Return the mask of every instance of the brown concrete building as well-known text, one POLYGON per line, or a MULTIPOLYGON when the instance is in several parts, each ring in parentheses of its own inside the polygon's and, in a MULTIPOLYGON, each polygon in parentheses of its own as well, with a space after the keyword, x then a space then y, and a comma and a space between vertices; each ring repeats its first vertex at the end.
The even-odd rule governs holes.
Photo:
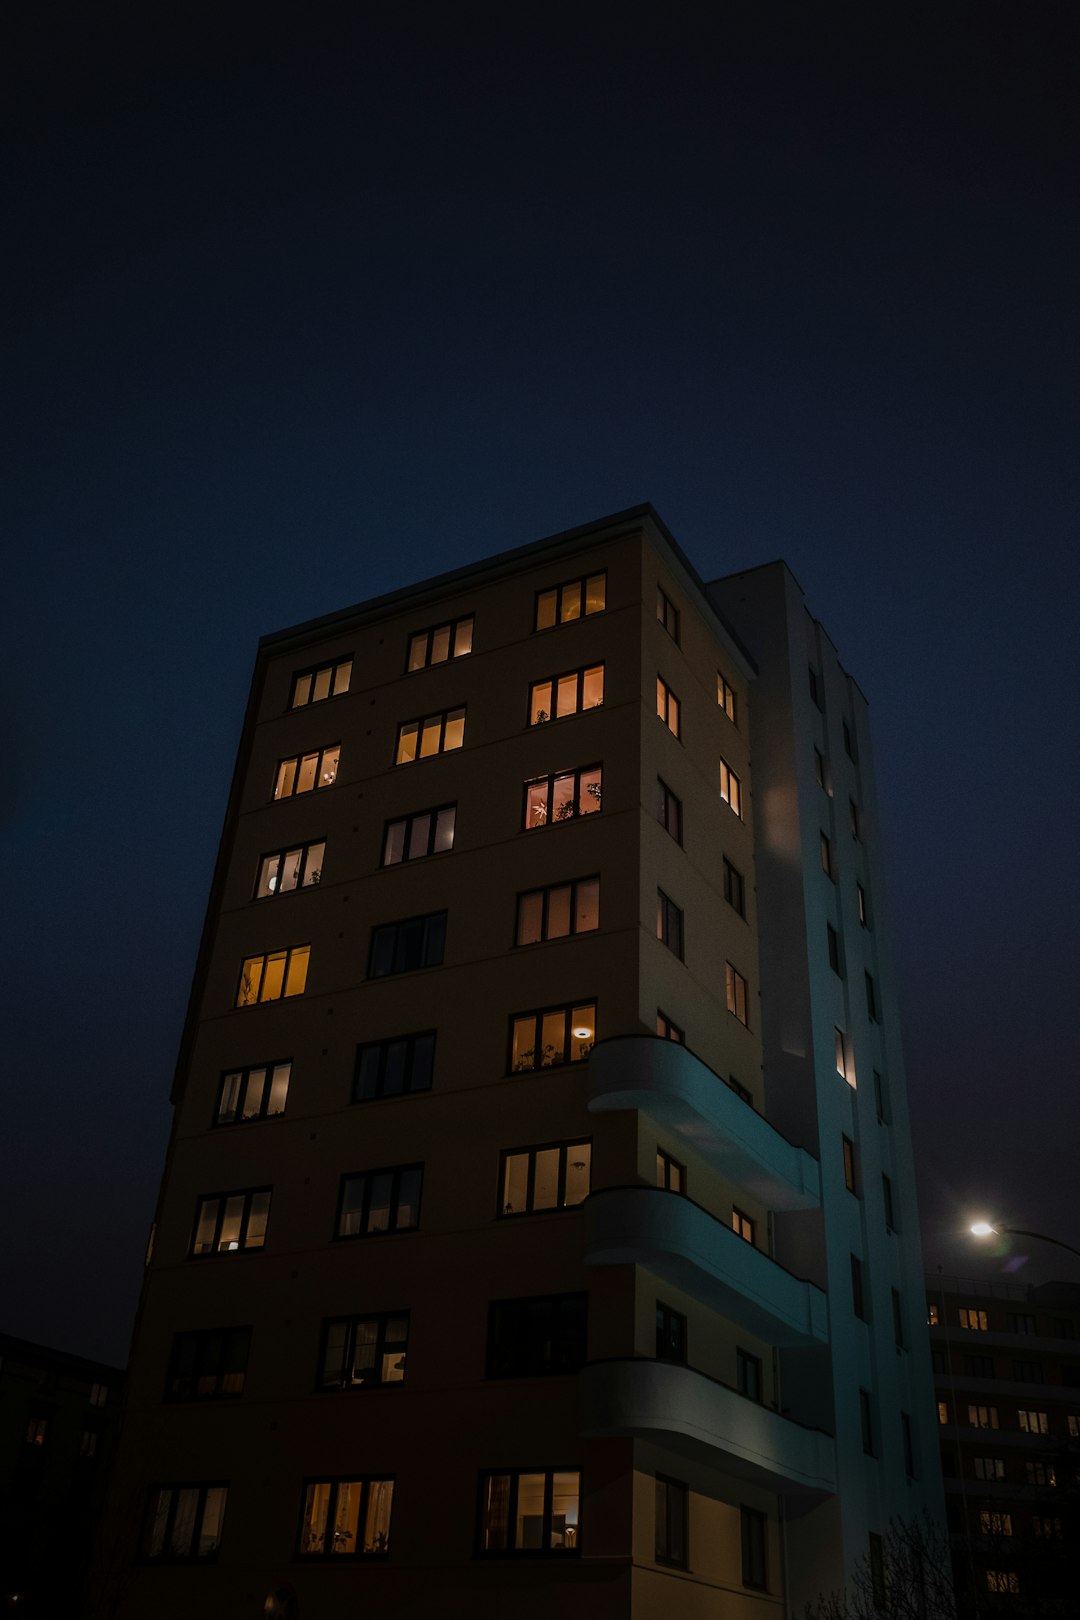
POLYGON ((466 1616, 683 1616, 781 1620, 872 1552, 892 1517, 941 1508, 903 1075, 887 941, 865 703, 782 563, 706 586, 646 506, 271 637, 260 648, 176 1077, 176 1113, 140 1315, 114 1528, 131 1536, 123 1576, 101 1591, 102 1611, 119 1615, 466 1616))

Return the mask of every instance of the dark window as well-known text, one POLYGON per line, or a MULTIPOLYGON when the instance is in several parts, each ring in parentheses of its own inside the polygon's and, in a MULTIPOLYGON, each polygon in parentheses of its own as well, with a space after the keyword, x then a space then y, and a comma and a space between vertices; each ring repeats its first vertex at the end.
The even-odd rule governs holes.
POLYGON ((257 900, 274 897, 308 887, 317 886, 321 880, 325 851, 325 838, 261 856, 258 869, 254 895, 257 900))
POLYGON ((827 942, 829 963, 832 970, 837 976, 843 977, 843 967, 840 949, 839 937, 836 930, 831 924, 827 924, 827 942))
POLYGON ((745 916, 745 889, 743 875, 725 856, 723 860, 723 880, 724 898, 740 916, 745 916))
POLYGON ((251 1339, 251 1327, 176 1333, 174 1337, 164 1396, 167 1401, 185 1401, 237 1397, 243 1392, 251 1339))
POLYGON ((870 1532, 868 1536, 868 1542, 872 1598, 875 1608, 884 1609, 887 1599, 885 1572, 884 1547, 882 1538, 878 1533, 870 1532))
POLYGON ((227 1483, 183 1483, 151 1486, 148 1493, 147 1509, 142 1538, 142 1557, 147 1560, 166 1562, 182 1562, 216 1558, 219 1549, 228 1489, 227 1483))
POLYGON ((864 1296, 862 1268, 860 1259, 852 1253, 850 1259, 852 1298, 852 1307, 855 1315, 861 1319, 867 1320, 866 1304, 864 1296))
POLYGON ((818 748, 813 747, 815 780, 822 789, 826 789, 825 761, 824 756, 818 748))
POLYGON ((854 800, 849 800, 849 811, 850 827, 853 839, 859 840, 861 836, 861 821, 859 808, 854 800))
POLYGON ((604 611, 606 604, 606 573, 602 572, 538 592, 535 601, 534 629, 538 631, 550 628, 604 611))
POLYGON ((867 1013, 870 1020, 876 1022, 880 1022, 880 1012, 875 982, 870 973, 864 973, 867 1009, 867 1013))
POLYGON ((876 1069, 873 1073, 873 1081, 876 1112, 879 1122, 883 1124, 888 1121, 887 1104, 887 1091, 884 1079, 876 1069))
POLYGON ((323 1389, 353 1389, 368 1388, 404 1381, 405 1374, 409 1321, 407 1312, 328 1319, 324 1324, 319 1369, 319 1387, 323 1389))
POLYGON ((748 1004, 747 981, 729 961, 725 965, 725 985, 726 1007, 742 1024, 748 1026, 748 1004))
POLYGON ((382 853, 382 865, 387 866, 453 850, 456 816, 456 804, 451 804, 419 811, 386 823, 382 853))
POLYGON ((219 1125, 240 1123, 282 1114, 285 1110, 291 1073, 291 1059, 258 1064, 245 1069, 226 1072, 222 1077, 214 1124, 219 1125))
POLYGON ((866 892, 861 883, 856 882, 856 890, 858 917, 861 926, 869 928, 869 917, 868 902, 866 892))
POLYGON ((310 955, 310 945, 305 944, 250 957, 243 960, 235 1004, 238 1009, 300 995, 305 991, 310 955))
POLYGON ((754 1106, 753 1095, 750 1089, 741 1084, 734 1076, 728 1076, 727 1083, 730 1089, 744 1102, 752 1107, 754 1106))
POLYGON ((260 1248, 264 1245, 272 1190, 263 1188, 208 1195, 199 1200, 191 1250, 193 1256, 228 1253, 260 1248))
POLYGON ((463 747, 466 709, 461 707, 404 722, 398 728, 394 760, 395 765, 413 762, 463 747))
POLYGON ((336 744, 299 756, 294 756, 281 760, 276 769, 273 796, 276 800, 303 794, 330 786, 336 781, 339 767, 340 744, 336 744))
MULTIPOLYGON (((1041 1461, 1025 1461, 1025 1480, 1027 1484, 1042 1487, 1056 1487, 1056 1471, 1053 1464, 1048 1464, 1041 1461)), ((987 1462, 994 1462, 1000 1471, 993 1475, 986 1474, 978 1477, 991 1477, 999 1479, 1005 1479, 1005 1469, 1003 1459, 975 1459, 977 1464, 980 1460, 987 1462)))
POLYGON ((515 944, 519 946, 563 938, 597 929, 599 925, 600 880, 598 875, 523 893, 518 896, 515 944))
POLYGON ((377 926, 372 931, 368 968, 368 978, 378 978, 441 964, 443 960, 448 912, 442 911, 377 926))
POLYGON ((434 1030, 362 1044, 357 1050, 352 1101, 359 1102, 431 1090, 436 1038, 434 1030))
POLYGON ((423 1165, 400 1166, 349 1175, 342 1178, 336 1234, 341 1239, 416 1230, 419 1226, 423 1165))
POLYGON ((601 808, 602 790, 602 765, 597 764, 536 779, 525 783, 523 826, 525 830, 546 827, 598 812, 601 808))
MULTIPOLYGON (((1032 1315, 1025 1313, 1008 1312, 1006 1317, 1008 1332, 1024 1335, 1034 1335, 1037 1330, 1036 1318, 1032 1315)), ((1058 1323, 1056 1326, 1059 1330, 1062 1324, 1058 1323)), ((1063 1337, 1067 1335, 1058 1334, 1063 1337)))
POLYGON ((870 1393, 864 1389, 859 1389, 860 1420, 861 1424, 862 1446, 864 1453, 871 1456, 875 1455, 875 1446, 873 1412, 870 1393))
POLYGON ((680 641, 680 614, 677 608, 661 587, 657 589, 657 619, 676 643, 680 641))
POLYGON ((685 1316, 657 1301, 656 1310, 656 1359, 682 1364, 687 1362, 687 1321, 685 1316))
POLYGON ((406 669, 406 673, 411 672, 467 655, 473 651, 474 615, 469 615, 414 634, 409 637, 406 669))
POLYGON ((984 1355, 968 1355, 964 1358, 968 1376, 991 1379, 995 1377, 995 1366, 993 1357, 984 1355))
POLYGON ((579 1206, 588 1195, 590 1188, 591 1158, 591 1139, 578 1140, 506 1150, 501 1155, 498 1214, 508 1217, 579 1206))
POLYGON ((576 1372, 586 1360, 588 1294, 580 1293, 537 1298, 494 1301, 489 1306, 488 1341, 486 1376, 490 1379, 536 1376, 576 1372))
POLYGON ((897 1348, 904 1348, 905 1340, 902 1301, 899 1291, 894 1288, 891 1291, 894 1334, 894 1341, 897 1348))
POLYGON ((761 1359, 738 1347, 736 1353, 737 1389, 747 1398, 760 1403, 763 1398, 763 1368, 761 1359))
POLYGON ((742 1584, 747 1587, 763 1591, 767 1589, 767 1521, 765 1514, 743 1505, 740 1509, 741 1527, 742 1584))
POLYGON ((910 1415, 902 1411, 900 1416, 903 1451, 906 1471, 909 1477, 914 1478, 916 1473, 912 1423, 910 1415))
POLYGON ((682 803, 662 779, 657 778, 657 818, 659 822, 678 843, 682 845, 682 803))
POLYGON ((721 673, 717 673, 717 700, 719 705, 733 724, 737 724, 736 693, 721 673))
POLYGON ((842 1148, 845 1186, 850 1193, 857 1194, 856 1164, 854 1142, 845 1135, 842 1135, 842 1148))
POLYGON ((657 1013, 656 1032, 659 1037, 671 1040, 679 1044, 685 1044, 685 1032, 671 1020, 667 1016, 663 1011, 658 1009, 657 1013))
POLYGON ((819 675, 813 666, 808 666, 808 684, 811 700, 817 708, 822 710, 823 706, 819 675))
POLYGON ((1044 1369, 1042 1363, 1031 1360, 1012 1360, 1012 1378, 1021 1382, 1040 1384, 1044 1382, 1044 1369))
POLYGON ((688 1487, 683 1483, 658 1475, 655 1478, 655 1558, 656 1562, 684 1569, 688 1567, 688 1487))
POLYGON ((353 659, 349 657, 336 662, 298 673, 293 678, 290 708, 296 708, 325 700, 331 697, 347 693, 350 687, 353 659))
POLYGON ((391 1512, 395 1480, 391 1476, 308 1481, 305 1485, 297 1554, 299 1558, 349 1557, 377 1557, 389 1552, 391 1512))
POLYGON ((890 1178, 883 1173, 882 1178, 883 1204, 886 1228, 893 1232, 896 1228, 896 1224, 892 1184, 890 1178))
POLYGON ((657 715, 676 738, 680 736, 680 704, 679 700, 663 679, 658 674, 656 684, 657 715))
POLYGON ((580 1551, 580 1470, 555 1468, 485 1473, 481 1475, 478 1551, 482 1555, 566 1555, 580 1551))
POLYGON ((604 664, 596 664, 543 679, 531 684, 529 696, 528 726, 536 726, 551 720, 571 716, 603 705, 604 697, 604 664))
POLYGON ((822 869, 831 880, 835 880, 831 841, 823 831, 820 835, 820 855, 822 869))
POLYGON ((738 817, 742 818, 741 780, 724 759, 719 761, 719 771, 720 793, 721 798, 738 817))
POLYGON ((663 891, 658 889, 657 894, 657 938, 670 949, 682 960, 683 955, 683 912, 663 891))
POLYGON ((510 1072, 544 1068, 587 1060, 596 1038, 596 1005, 590 1002, 515 1015, 511 1021, 510 1062, 510 1072))
POLYGON ((680 1194, 686 1194, 686 1173, 685 1166, 658 1147, 656 1153, 656 1173, 657 1187, 680 1194))

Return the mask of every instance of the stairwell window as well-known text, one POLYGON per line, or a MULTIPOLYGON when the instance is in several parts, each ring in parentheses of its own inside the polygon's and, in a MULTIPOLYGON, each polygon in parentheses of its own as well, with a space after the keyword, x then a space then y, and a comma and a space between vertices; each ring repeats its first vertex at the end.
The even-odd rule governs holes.
POLYGON ((275 800, 296 796, 328 787, 336 781, 339 766, 340 744, 299 756, 290 757, 279 762, 276 773, 273 796, 275 800))
POLYGON ((567 717, 602 705, 604 700, 604 664, 597 664, 535 682, 530 687, 528 724, 533 727, 551 720, 567 717))

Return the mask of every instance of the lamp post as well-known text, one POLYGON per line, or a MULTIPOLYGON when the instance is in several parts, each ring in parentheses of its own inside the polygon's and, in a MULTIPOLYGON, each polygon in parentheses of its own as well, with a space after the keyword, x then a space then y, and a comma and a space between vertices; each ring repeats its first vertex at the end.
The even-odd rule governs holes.
POLYGON ((1007 1234, 1023 1236, 1052 1244, 1063 1249, 1080 1258, 1080 1250, 1072 1245, 1049 1235, 1029 1230, 993 1224, 983 1219, 970 1224, 969 1231, 978 1238, 1007 1234))

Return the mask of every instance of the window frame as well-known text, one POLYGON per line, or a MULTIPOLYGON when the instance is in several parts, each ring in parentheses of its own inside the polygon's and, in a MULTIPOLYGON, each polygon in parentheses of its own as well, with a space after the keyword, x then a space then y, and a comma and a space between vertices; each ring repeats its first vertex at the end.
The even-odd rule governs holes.
POLYGON ((869 1316, 866 1293, 864 1282, 862 1259, 852 1251, 850 1255, 850 1267, 852 1310, 855 1317, 864 1322, 869 1322, 869 1316))
POLYGON ((355 666, 355 653, 345 657, 293 672, 290 688, 290 699, 287 712, 329 701, 336 697, 349 695, 352 673, 355 666), (330 674, 330 690, 322 697, 311 695, 298 703, 296 695, 299 684, 306 679, 310 681, 312 694, 318 677, 325 672, 330 674), (346 685, 337 691, 338 672, 347 666, 349 672, 346 685))
POLYGON ((570 1203, 566 1201, 567 1173, 571 1167, 569 1154, 572 1149, 588 1148, 588 1180, 591 1191, 591 1164, 593 1138, 568 1139, 501 1149, 496 1199, 496 1218, 510 1220, 535 1215, 549 1215, 582 1208, 587 1191, 581 1201, 570 1203), (549 1205, 535 1206, 537 1158, 539 1154, 559 1150, 559 1157, 556 1181, 556 1203, 549 1205), (528 1164, 526 1174, 526 1207, 520 1210, 510 1207, 506 1200, 507 1186, 507 1163, 510 1158, 528 1155, 528 1164))
POLYGON ((839 933, 832 923, 826 922, 827 938, 827 949, 830 968, 838 978, 843 979, 844 975, 839 933))
POLYGON ((534 591, 533 634, 554 630, 607 611, 607 568, 534 591), (576 588, 579 593, 580 612, 563 618, 563 594, 576 588), (555 594, 555 616, 551 623, 543 625, 539 624, 541 599, 551 595, 555 594), (588 605, 590 583, 602 579, 603 605, 589 610, 588 605))
POLYGON ((426 808, 388 819, 384 823, 380 854, 380 869, 385 869, 440 855, 448 855, 453 852, 456 829, 457 801, 426 808), (415 854, 411 853, 413 826, 425 817, 430 818, 426 846, 423 851, 415 854), (399 827, 403 828, 402 855, 396 860, 388 860, 388 848, 391 830, 399 827), (451 813, 449 844, 439 850, 434 847, 439 828, 440 820, 447 812, 451 813))
POLYGON ((278 760, 275 769, 271 799, 273 803, 282 802, 314 792, 325 790, 335 785, 340 775, 340 756, 343 744, 339 741, 296 755, 286 756, 278 760), (313 758, 316 762, 311 788, 300 788, 296 786, 301 776, 301 767, 305 761, 313 758), (292 764, 295 769, 292 788, 287 792, 281 790, 282 770, 292 764), (332 775, 326 781, 324 767, 327 756, 332 754, 336 756, 332 775))
POLYGON ((423 1095, 433 1090, 435 1056, 437 1045, 437 1029, 428 1029, 357 1044, 354 1062, 351 1104, 364 1104, 402 1097, 423 1095), (401 1090, 388 1092, 384 1087, 390 1048, 403 1043, 406 1049, 403 1064, 401 1090), (360 1095, 361 1067, 364 1054, 371 1051, 379 1052, 376 1089, 371 1096, 360 1095), (427 1085, 413 1085, 411 1081, 415 1065, 417 1043, 430 1040, 429 1078, 427 1085))
POLYGON ((408 675, 446 663, 452 663, 460 658, 471 655, 474 649, 475 612, 471 612, 440 623, 408 633, 406 639, 404 675, 408 675), (446 657, 435 659, 431 657, 433 638, 442 630, 448 631, 448 651, 446 657), (455 650, 459 630, 467 623, 469 627, 469 646, 460 652, 455 650), (423 661, 414 664, 412 660, 413 645, 423 637, 427 644, 423 661))
POLYGON ((348 1393, 397 1387, 405 1382, 405 1369, 399 1379, 388 1379, 381 1376, 383 1363, 388 1355, 399 1353, 407 1361, 411 1311, 406 1310, 371 1312, 325 1318, 322 1322, 315 1389, 316 1393, 348 1393), (376 1375, 369 1379, 356 1379, 350 1375, 355 1371, 358 1328, 376 1324, 372 1369, 376 1375), (342 1352, 342 1372, 340 1378, 332 1380, 326 1375, 331 1331, 339 1326, 346 1330, 345 1346, 342 1352), (404 1321, 405 1331, 403 1338, 389 1338, 388 1326, 404 1321))
POLYGON ((845 1134, 841 1135, 844 1178, 844 1183, 847 1190, 855 1196, 859 1197, 858 1188, 857 1166, 855 1144, 853 1140, 845 1134))
POLYGON ((593 712, 604 705, 605 663, 601 661, 558 672, 548 677, 542 677, 529 683, 528 708, 526 718, 526 730, 593 712), (539 688, 550 687, 550 701, 557 706, 560 683, 571 679, 576 681, 574 707, 561 714, 539 708, 534 701, 534 695, 539 688), (585 706, 584 699, 586 678, 599 672, 601 695, 599 701, 585 706))
POLYGON ((333 1238, 334 1242, 350 1242, 399 1236, 420 1230, 423 1193, 424 1161, 413 1162, 343 1173, 340 1178, 333 1238), (385 1228, 367 1229, 371 1214, 371 1197, 374 1178, 389 1175, 392 1179, 388 1210, 388 1223, 385 1228), (395 1223, 401 1206, 402 1177, 413 1172, 419 1172, 419 1182, 415 1203, 415 1218, 411 1224, 404 1226, 395 1223), (361 1180, 365 1183, 360 1204, 361 1229, 354 1232, 342 1232, 348 1184, 361 1180))
POLYGON ((289 1089, 291 1085, 293 1058, 274 1059, 222 1071, 220 1078, 214 1115, 211 1121, 211 1128, 227 1128, 282 1117, 286 1110, 289 1089), (260 1072, 264 1074, 259 1110, 251 1115, 245 1112, 251 1076, 260 1072), (222 1118, 222 1110, 227 1084, 234 1076, 240 1077, 237 1089, 237 1107, 232 1118, 222 1118), (282 1107, 271 1113, 268 1108, 276 1086, 276 1076, 278 1070, 286 1070, 284 1103, 282 1107))
POLYGON ((578 1465, 567 1464, 542 1467, 526 1467, 482 1469, 479 1476, 476 1555, 480 1559, 567 1558, 579 1556, 581 1548, 582 1468, 578 1465), (536 1548, 512 1546, 511 1541, 516 1531, 519 1481, 526 1476, 542 1475, 544 1479, 543 1506, 541 1517, 541 1546, 536 1548), (551 1547, 555 1475, 575 1475, 577 1479, 577 1519, 573 1546, 551 1547), (506 1547, 487 1547, 483 1545, 485 1529, 485 1489, 489 1481, 505 1478, 509 1481, 506 1500, 506 1547))
POLYGON ((755 1218, 733 1203, 731 1217, 731 1229, 736 1237, 756 1248, 756 1231, 757 1223, 755 1218))

